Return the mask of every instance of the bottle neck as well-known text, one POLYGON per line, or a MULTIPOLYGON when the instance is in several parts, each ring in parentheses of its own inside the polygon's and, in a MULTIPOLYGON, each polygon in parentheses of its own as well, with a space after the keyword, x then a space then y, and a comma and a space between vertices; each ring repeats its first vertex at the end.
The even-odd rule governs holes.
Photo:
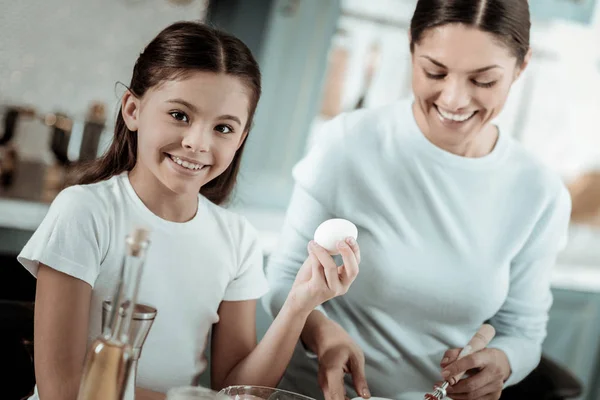
POLYGON ((119 279, 111 303, 109 322, 103 335, 110 341, 125 344, 129 343, 129 335, 130 327, 135 308, 143 264, 145 260, 145 254, 146 246, 136 248, 132 250, 128 244, 127 253, 124 258, 119 279))

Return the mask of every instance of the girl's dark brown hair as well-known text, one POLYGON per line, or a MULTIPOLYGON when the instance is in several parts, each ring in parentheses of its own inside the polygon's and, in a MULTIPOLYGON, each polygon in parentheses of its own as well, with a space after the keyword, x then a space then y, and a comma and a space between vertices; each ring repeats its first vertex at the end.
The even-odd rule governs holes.
POLYGON ((414 45, 419 43, 426 31, 435 27, 453 23, 471 26, 492 34, 512 52, 520 66, 523 62, 530 46, 530 16, 528 0, 418 0, 412 20, 410 29, 411 35, 411 52, 414 48, 414 45))
MULTIPOLYGON (((197 71, 223 73, 239 78, 250 92, 249 118, 244 130, 250 130, 261 91, 261 76, 258 64, 248 47, 240 40, 229 34, 198 22, 187 21, 174 23, 159 33, 147 46, 139 56, 135 64, 129 89, 134 96, 141 98, 150 89, 168 80, 184 78, 187 74, 197 71)), ((137 134, 128 129, 124 121, 121 110, 118 112, 112 144, 103 156, 87 165, 80 167, 76 183, 87 184, 101 181, 126 171, 131 171, 136 164, 137 154, 137 134)), ((245 140, 236 153, 229 167, 220 175, 202 187, 200 193, 217 205, 227 201, 233 190, 239 170, 245 140)))

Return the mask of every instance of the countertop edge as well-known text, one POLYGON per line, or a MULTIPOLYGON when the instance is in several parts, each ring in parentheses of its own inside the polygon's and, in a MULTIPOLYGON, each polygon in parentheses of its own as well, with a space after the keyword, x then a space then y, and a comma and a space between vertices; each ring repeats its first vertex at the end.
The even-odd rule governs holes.
MULTIPOLYGON (((598 265, 575 262, 561 261, 559 256, 559 261, 553 270, 553 275, 551 281, 553 288, 586 292, 600 293, 600 260, 598 265)), ((34 231, 42 221, 49 208, 49 204, 20 200, 0 198, 0 228, 15 229, 29 231, 34 231)), ((259 239, 265 256, 269 255, 277 245, 281 227, 284 217, 284 212, 276 211, 249 209, 235 209, 235 211, 241 213, 252 223, 259 233, 259 239)))

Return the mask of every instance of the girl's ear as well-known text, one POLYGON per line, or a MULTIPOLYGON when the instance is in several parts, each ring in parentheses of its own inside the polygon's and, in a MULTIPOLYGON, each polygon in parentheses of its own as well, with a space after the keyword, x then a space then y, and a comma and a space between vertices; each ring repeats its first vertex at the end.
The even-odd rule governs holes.
POLYGON ((139 120, 139 108, 140 102, 138 98, 136 98, 130 90, 127 90, 123 96, 122 100, 121 109, 122 115, 125 123, 127 127, 130 131, 134 132, 138 130, 139 120))

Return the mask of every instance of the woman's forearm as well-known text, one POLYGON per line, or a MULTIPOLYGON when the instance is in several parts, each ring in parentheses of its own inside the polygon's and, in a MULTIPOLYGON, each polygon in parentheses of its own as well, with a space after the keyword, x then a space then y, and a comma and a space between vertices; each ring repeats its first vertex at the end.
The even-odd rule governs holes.
POLYGON ((318 355, 318 344, 322 343, 323 333, 328 323, 334 323, 321 312, 317 310, 313 310, 307 319, 301 334, 301 339, 307 349, 318 355))
POLYGON ((276 387, 281 379, 290 361, 299 337, 304 327, 308 313, 294 307, 290 302, 286 301, 261 341, 252 352, 234 367, 222 383, 217 385, 221 387, 243 384, 276 387))

